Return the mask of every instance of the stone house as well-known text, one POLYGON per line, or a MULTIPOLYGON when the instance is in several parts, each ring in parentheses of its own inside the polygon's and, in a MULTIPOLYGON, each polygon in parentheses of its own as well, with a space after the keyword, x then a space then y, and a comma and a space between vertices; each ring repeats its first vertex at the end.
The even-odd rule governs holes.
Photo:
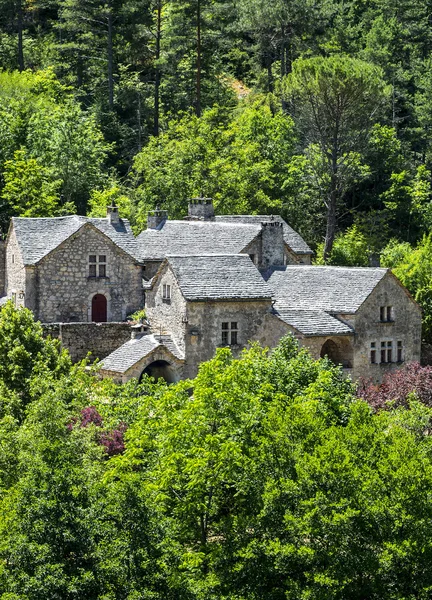
POLYGON ((43 324, 47 332, 60 338, 76 360, 83 358, 90 349, 94 356, 103 359, 102 374, 123 382, 146 373, 172 381, 195 376, 200 363, 211 358, 219 346, 229 346, 235 356, 253 340, 271 348, 289 331, 316 357, 326 356, 343 367, 355 379, 362 377, 379 382, 385 373, 409 361, 418 361, 420 357, 421 329, 421 310, 396 278, 387 269, 369 268, 314 267, 310 263, 312 252, 303 239, 278 216, 215 216, 211 200, 199 199, 190 204, 187 219, 171 222, 164 211, 156 210, 149 218, 149 228, 135 238, 127 221, 119 217, 117 206, 108 207, 107 217, 99 219, 76 216, 49 218, 12 218, 5 246, 0 246, 0 278, 5 294, 0 303, 9 298, 18 306, 29 307, 43 324), (126 317, 145 306, 148 320, 146 331, 136 332, 125 323, 126 317))
MULTIPOLYGON (((276 346, 280 338, 291 330, 283 320, 274 317, 272 305, 272 291, 248 256, 243 254, 215 254, 195 256, 172 256, 165 259, 154 278, 152 288, 146 293, 146 313, 152 327, 154 339, 161 339, 161 346, 165 346, 167 338, 177 349, 177 357, 182 357, 181 361, 164 361, 168 380, 174 372, 176 378, 193 378, 196 374, 200 363, 213 357, 218 347, 229 346, 236 357, 252 341, 256 340, 270 347, 276 346)), ((153 373, 154 363, 159 372, 164 365, 153 357, 155 350, 159 353, 161 349, 146 343, 127 343, 102 362, 103 374, 113 376, 118 380, 124 381, 137 372, 138 364, 143 372, 153 373), (123 368, 123 353, 129 356, 133 345, 135 364, 127 363, 128 371, 123 368)))
POLYGON ((315 358, 327 356, 334 362, 343 366, 346 373, 351 375, 354 380, 364 378, 379 383, 386 372, 397 368, 405 362, 420 361, 421 335, 421 309, 390 270, 382 268, 354 268, 319 266, 292 266, 274 269, 266 276, 273 293, 275 314, 292 328, 301 345, 307 347, 315 358))
POLYGON ((137 242, 127 221, 119 218, 117 207, 109 207, 107 218, 98 219, 75 216, 51 218, 12 218, 6 242, 5 271, 5 297, 13 300, 16 306, 25 306, 33 311, 36 318, 45 323, 62 322, 91 322, 124 321, 127 315, 143 307, 142 264, 139 258, 137 242))

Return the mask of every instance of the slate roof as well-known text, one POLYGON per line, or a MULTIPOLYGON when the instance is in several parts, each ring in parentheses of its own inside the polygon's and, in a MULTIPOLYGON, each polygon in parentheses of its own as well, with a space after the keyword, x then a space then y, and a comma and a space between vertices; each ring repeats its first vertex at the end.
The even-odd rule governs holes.
POLYGON ((184 360, 184 356, 177 347, 170 336, 164 335, 160 336, 150 335, 145 335, 139 338, 132 339, 118 348, 103 360, 100 364, 100 369, 120 373, 125 373, 137 363, 159 347, 164 347, 174 356, 180 360, 184 360))
POLYGON ((226 223, 245 224, 259 224, 266 221, 275 221, 283 223, 283 230, 284 240, 291 250, 297 254, 313 254, 313 252, 306 243, 302 237, 285 222, 283 218, 278 215, 227 215, 225 216, 216 216, 215 219, 217 223, 226 222, 226 223))
POLYGON ((167 260, 176 278, 183 296, 190 301, 221 300, 241 300, 270 299, 272 295, 270 287, 264 280, 248 255, 236 254, 231 255, 226 254, 222 255, 178 256, 169 256, 167 260))
POLYGON ((138 260, 138 245, 127 220, 123 219, 117 224, 111 224, 107 218, 90 218, 82 216, 73 215, 64 217, 46 218, 30 218, 16 217, 12 218, 13 225, 25 265, 34 265, 81 228, 85 223, 90 223, 114 242, 120 248, 136 260, 138 260))
POLYGON ((142 232, 137 238, 142 260, 160 260, 169 255, 188 255, 229 253, 236 254, 242 251, 260 234, 261 228, 260 223, 252 224, 220 223, 212 221, 188 221, 168 220, 158 229, 148 229, 142 232))
POLYGON ((380 268, 355 268, 323 266, 291 265, 286 267, 274 268, 268 280, 277 304, 293 310, 324 311, 329 313, 350 314, 355 313, 387 273, 388 269, 380 268))
POLYGON ((275 314, 281 318, 282 320, 296 329, 302 334, 306 336, 314 336, 321 335, 325 336, 334 335, 353 334, 353 330, 347 325, 336 318, 323 311, 305 310, 295 310, 275 304, 275 314))

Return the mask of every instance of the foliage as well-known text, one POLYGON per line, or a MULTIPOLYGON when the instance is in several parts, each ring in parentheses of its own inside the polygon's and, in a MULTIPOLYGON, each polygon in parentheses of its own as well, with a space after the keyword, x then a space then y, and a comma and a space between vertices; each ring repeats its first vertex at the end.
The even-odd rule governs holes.
POLYGON ((411 399, 414 397, 427 406, 432 408, 432 367, 428 366, 422 366, 417 363, 411 363, 396 371, 387 373, 384 378, 382 384, 378 385, 374 385, 368 382, 363 382, 361 387, 358 390, 358 396, 366 400, 375 410, 387 409, 397 407, 409 407, 411 399))
MULTIPOLYGON (((331 252, 326 264, 344 266, 358 266, 365 267, 369 266, 369 262, 370 252, 367 238, 357 226, 353 225, 342 234, 338 234, 335 239, 331 252)), ((324 250, 324 243, 317 248, 317 257, 316 264, 324 264, 323 254, 324 250)))

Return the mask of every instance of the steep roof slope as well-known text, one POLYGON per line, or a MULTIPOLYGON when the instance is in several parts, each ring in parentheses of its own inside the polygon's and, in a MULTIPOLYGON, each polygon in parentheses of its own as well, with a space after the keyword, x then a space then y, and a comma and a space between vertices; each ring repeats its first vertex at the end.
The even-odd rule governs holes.
POLYGON ((273 292, 277 309, 310 310, 317 310, 331 313, 354 314, 359 308, 387 273, 388 269, 380 268, 357 268, 322 266, 296 265, 272 269, 268 282, 273 292))
POLYGON ((228 253, 237 254, 243 250, 259 235, 261 228, 260 223, 254 224, 218 223, 213 221, 190 221, 166 220, 159 229, 148 229, 142 232, 137 238, 141 259, 146 260, 160 260, 169 255, 187 255, 228 253))
POLYGON ((247 255, 236 254, 230 255, 170 256, 167 261, 175 276, 184 297, 189 301, 222 300, 241 300, 270 299, 272 295, 271 289, 263 279, 258 270, 247 255))
POLYGON ((64 217, 44 218, 30 218, 16 217, 12 218, 12 222, 25 265, 32 265, 38 262, 86 224, 90 223, 109 238, 120 248, 134 259, 138 261, 138 245, 127 220, 121 219, 119 223, 110 223, 107 218, 90 218, 82 216, 73 215, 64 217))
POLYGON ((281 216, 277 215, 266 216, 264 215, 224 215, 215 217, 217 223, 225 222, 228 223, 259 224, 268 221, 274 221, 281 222, 283 226, 284 241, 292 251, 298 254, 313 254, 313 252, 301 236, 287 224, 281 216))
POLYGON ((132 339, 118 348, 103 360, 100 364, 100 369, 121 373, 125 373, 138 362, 153 352, 156 348, 163 347, 167 349, 173 356, 180 360, 184 360, 184 356, 179 350, 173 341, 170 336, 164 335, 160 336, 150 335, 145 335, 139 338, 132 339))
POLYGON ((281 306, 276 303, 275 308, 275 314, 285 322, 295 328, 302 334, 306 336, 318 336, 341 335, 353 334, 353 330, 347 325, 331 315, 323 311, 317 310, 296 310, 281 306))

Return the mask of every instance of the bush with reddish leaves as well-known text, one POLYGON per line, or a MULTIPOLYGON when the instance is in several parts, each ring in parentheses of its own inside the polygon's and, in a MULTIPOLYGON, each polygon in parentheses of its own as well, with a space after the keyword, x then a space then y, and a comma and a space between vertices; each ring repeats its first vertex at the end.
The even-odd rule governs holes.
POLYGON ((90 406, 81 410, 81 427, 86 427, 93 423, 96 427, 101 427, 103 423, 103 419, 95 407, 90 406))
POLYGON ((124 434, 128 426, 124 423, 120 423, 117 429, 107 433, 102 434, 100 439, 100 443, 105 446, 106 451, 109 456, 114 456, 122 453, 125 449, 124 442, 124 434))
POLYGON ((387 373, 384 377, 383 381, 381 385, 375 385, 367 381, 363 381, 358 389, 358 396, 367 401, 372 407, 376 411, 393 407, 408 406, 408 399, 409 395, 414 393, 419 401, 432 408, 432 366, 427 366, 423 367, 418 363, 410 363, 399 370, 387 373))

